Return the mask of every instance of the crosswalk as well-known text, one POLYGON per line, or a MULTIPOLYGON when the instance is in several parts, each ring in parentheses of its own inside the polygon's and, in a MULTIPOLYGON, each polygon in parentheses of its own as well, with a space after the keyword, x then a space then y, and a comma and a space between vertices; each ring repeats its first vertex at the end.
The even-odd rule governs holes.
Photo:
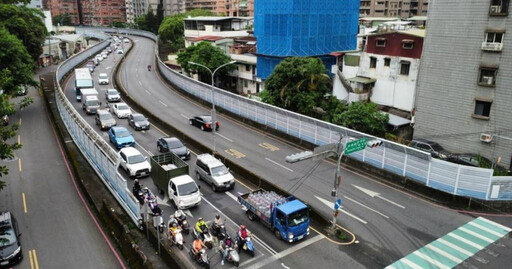
POLYGON ((384 269, 449 269, 456 266, 486 247, 509 233, 512 229, 484 218, 480 217, 471 221, 440 238, 421 248, 390 265, 384 269))

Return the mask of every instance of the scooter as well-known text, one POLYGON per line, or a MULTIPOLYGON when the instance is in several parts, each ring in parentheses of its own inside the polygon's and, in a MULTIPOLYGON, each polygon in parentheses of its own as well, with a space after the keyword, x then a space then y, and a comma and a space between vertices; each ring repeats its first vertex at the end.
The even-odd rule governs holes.
POLYGON ((203 226, 201 230, 202 230, 202 233, 199 233, 196 228, 195 226, 193 230, 194 236, 196 238, 200 238, 208 249, 212 249, 213 245, 213 238, 208 229, 206 226, 203 226))
POLYGON ((132 187, 132 192, 133 194, 142 206, 144 203, 144 198, 142 188, 135 188, 135 186, 132 187))
POLYGON ((244 238, 246 239, 244 240, 243 241, 239 235, 236 243, 238 251, 239 253, 242 249, 243 250, 249 254, 250 254, 253 258, 255 254, 254 249, 254 244, 253 244, 251 236, 250 235, 244 238))
POLYGON ((224 224, 223 224, 219 226, 214 223, 211 227, 211 231, 212 235, 218 238, 218 240, 224 240, 227 236, 227 234, 226 229, 224 224))
POLYGON ((196 257, 196 253, 192 245, 191 244, 189 254, 193 260, 194 260, 200 265, 208 269, 210 268, 210 266, 207 254, 206 255, 206 251, 203 247, 200 252, 196 257))
POLYGON ((182 229, 184 233, 188 235, 190 232, 190 227, 187 220, 185 215, 184 215, 180 218, 176 218, 176 219, 178 223, 178 227, 179 225, 182 229))
MULTIPOLYGON (((228 247, 228 253, 226 261, 233 263, 236 267, 238 267, 240 262, 240 258, 239 254, 236 250, 236 245, 235 243, 235 247, 228 247)), ((222 258, 223 253, 219 251, 222 258)))
POLYGON ((174 235, 170 234, 170 244, 171 248, 175 243, 179 249, 182 250, 183 250, 184 238, 183 240, 182 230, 179 226, 178 228, 174 233, 174 235))

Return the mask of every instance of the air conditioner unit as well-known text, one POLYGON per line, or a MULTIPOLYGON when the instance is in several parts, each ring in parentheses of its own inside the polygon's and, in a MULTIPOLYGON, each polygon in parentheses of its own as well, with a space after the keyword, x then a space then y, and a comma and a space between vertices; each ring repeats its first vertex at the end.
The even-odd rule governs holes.
POLYGON ((491 143, 493 139, 493 136, 491 134, 481 133, 480 137, 480 141, 483 142, 487 143, 491 143))
POLYGON ((493 77, 487 76, 483 76, 482 78, 482 82, 487 84, 489 85, 493 85, 493 77))
POLYGON ((491 13, 497 14, 495 13, 501 13, 501 6, 497 5, 495 6, 491 6, 490 9, 491 13))

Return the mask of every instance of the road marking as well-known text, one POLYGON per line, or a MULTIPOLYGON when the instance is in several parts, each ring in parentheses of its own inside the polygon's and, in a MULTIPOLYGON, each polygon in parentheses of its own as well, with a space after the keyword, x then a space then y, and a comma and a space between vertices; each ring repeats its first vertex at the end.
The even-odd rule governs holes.
POLYGON ((510 232, 512 229, 508 227, 504 226, 500 224, 489 220, 481 217, 479 217, 478 220, 480 220, 494 226, 496 226, 508 232, 510 232))
POLYGON ((448 234, 448 236, 449 236, 467 244, 478 249, 481 249, 485 247, 481 245, 466 239, 460 236, 455 234, 453 232, 448 234))
POLYGON ((189 209, 186 209, 182 211, 191 218, 193 218, 193 216, 190 210, 189 209))
POLYGON ((449 242, 442 238, 439 238, 437 241, 441 243, 462 253, 468 256, 472 256, 473 254, 473 253, 462 248, 456 245, 449 242))
POLYGON ((146 152, 149 156, 153 156, 155 155, 151 152, 145 149, 144 147, 140 146, 141 145, 137 143, 136 146, 140 147, 140 148, 146 152))
POLYGON ((225 150, 226 153, 237 158, 238 159, 246 157, 246 155, 234 149, 229 149, 225 150))
POLYGON ((258 145, 263 148, 267 149, 273 152, 274 151, 278 151, 279 149, 279 148, 269 143, 265 142, 263 143, 259 143, 258 145))
POLYGON ((222 135, 217 132, 215 134, 221 137, 222 138, 223 138, 228 141, 231 142, 232 142, 234 141, 222 135))
POLYGON ((357 204, 361 206, 382 216, 389 219, 390 218, 386 215, 380 212, 365 205, 347 196, 344 196, 344 198, 357 204))
MULTIPOLYGON (((343 213, 359 221, 364 224, 367 224, 367 221, 364 220, 343 209, 340 208, 339 210, 343 213)), ((334 210, 334 203, 327 200, 323 198, 316 196, 314 197, 326 205, 331 209, 334 210)))
POLYGON ((139 85, 142 86, 142 85, 141 81, 138 81, 139 85))
POLYGON ((24 213, 28 213, 27 212, 26 200, 25 193, 22 193, 22 198, 24 210, 24 213))
POLYGON ((144 91, 149 95, 153 95, 147 90, 144 91))
POLYGON ((473 222, 469 222, 468 224, 477 228, 485 231, 491 234, 501 237, 503 235, 493 230, 487 228, 483 226, 473 222))
POLYGON ((281 263, 281 267, 282 265, 285 269, 289 269, 291 268, 287 266, 283 263, 281 263))
POLYGON ((22 162, 20 157, 18 160, 19 172, 22 172, 22 162))
POLYGON ((22 120, 23 119, 19 118, 19 123, 20 127, 22 123, 22 120))
POLYGON ((32 254, 32 250, 29 250, 29 254, 30 266, 31 269, 34 269, 34 263, 32 254))
POLYGON ((430 245, 426 245, 426 249, 427 248, 449 259, 458 264, 463 262, 464 261, 460 259, 438 248, 434 246, 429 244, 430 245))
POLYGON ((18 135, 18 142, 16 143, 21 144, 20 135, 18 135))
POLYGON ((365 188, 352 184, 355 188, 365 193, 373 198, 377 197, 385 201, 403 209, 405 209, 405 207, 397 203, 387 199, 381 196, 381 194, 379 193, 365 188))
POLYGON ((238 198, 230 192, 229 191, 225 191, 225 194, 229 196, 231 198, 237 202, 238 202, 238 198))
POLYGON ((284 169, 289 170, 287 171, 293 172, 293 170, 289 168, 274 161, 266 157, 265 159, 268 161, 273 163, 283 168, 284 169))
POLYGON ((39 269, 39 266, 37 256, 35 248, 34 250, 29 250, 29 254, 30 264, 31 269, 39 269))
POLYGON ((168 107, 168 105, 163 102, 159 100, 159 101, 163 106, 168 107))
POLYGON ((324 236, 320 234, 316 236, 300 243, 290 247, 281 252, 278 253, 266 259, 254 264, 249 267, 248 268, 248 269, 257 268, 261 268, 275 261, 283 258, 288 255, 293 253, 314 243, 318 241, 323 239, 325 237, 324 236))
POLYGON ((489 243, 491 243, 495 241, 496 240, 493 240, 484 236, 474 232, 464 227, 460 227, 459 230, 460 230, 471 235, 483 240, 489 243))
POLYGON ((181 114, 179 115, 187 119, 188 121, 189 117, 185 116, 187 115, 181 114))

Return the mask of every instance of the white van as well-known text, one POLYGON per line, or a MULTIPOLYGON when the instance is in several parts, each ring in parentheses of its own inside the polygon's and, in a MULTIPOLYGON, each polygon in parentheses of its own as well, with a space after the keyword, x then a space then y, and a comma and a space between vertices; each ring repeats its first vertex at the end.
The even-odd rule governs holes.
POLYGON ((197 185, 193 179, 188 175, 183 175, 177 177, 171 178, 169 182, 168 191, 169 198, 173 201, 177 208, 181 209, 193 207, 199 205, 201 201, 201 194, 197 185))

